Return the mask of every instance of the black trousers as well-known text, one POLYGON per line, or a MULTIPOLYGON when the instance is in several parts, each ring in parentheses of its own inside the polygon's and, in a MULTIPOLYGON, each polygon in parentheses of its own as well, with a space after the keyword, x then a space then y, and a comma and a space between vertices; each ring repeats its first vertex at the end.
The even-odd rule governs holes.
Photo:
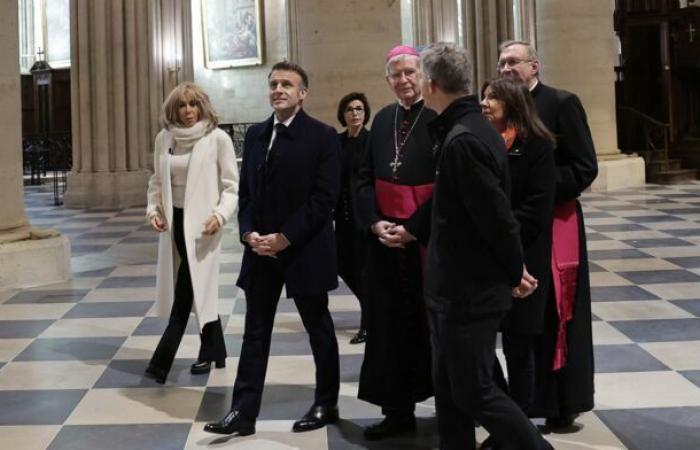
POLYGON ((503 313, 476 315, 461 313, 430 311, 431 337, 433 356, 433 374, 436 393, 435 399, 441 450, 475 449, 475 432, 473 424, 475 419, 488 431, 500 448, 511 450, 543 450, 552 448, 543 438, 518 406, 494 383, 493 372, 497 332, 503 313))
POLYGON ((505 356, 508 374, 507 382, 499 361, 495 359, 494 378, 497 384, 502 390, 507 391, 511 398, 518 404, 525 414, 529 413, 533 405, 535 388, 535 335, 506 331, 502 331, 502 337, 503 351, 505 356))
MULTIPOLYGON (((275 314, 284 282, 282 268, 277 260, 269 257, 254 256, 250 285, 246 293, 246 311, 243 341, 233 393, 232 408, 240 411, 243 416, 255 421, 259 414, 269 356, 275 314)), ((328 307, 328 296, 326 292, 312 296, 294 297, 294 301, 309 338, 316 369, 316 384, 314 405, 330 407, 337 404, 339 392, 339 362, 338 347, 333 323, 328 307)))
MULTIPOLYGON (((174 294, 174 299, 169 322, 150 361, 151 366, 162 370, 168 373, 171 367, 183 335, 185 331, 192 307, 194 296, 185 244, 183 225, 183 209, 174 207, 172 230, 176 248, 181 260, 177 275, 174 294)), ((199 338, 201 342, 198 361, 220 361, 226 359, 226 350, 220 317, 217 321, 206 323, 199 338)))
POLYGON ((367 310, 368 282, 369 284, 367 269, 368 237, 364 233, 357 231, 353 223, 349 223, 345 221, 336 220, 335 232, 338 263, 338 274, 357 298, 361 309, 361 316, 360 329, 366 329, 367 323, 367 310))

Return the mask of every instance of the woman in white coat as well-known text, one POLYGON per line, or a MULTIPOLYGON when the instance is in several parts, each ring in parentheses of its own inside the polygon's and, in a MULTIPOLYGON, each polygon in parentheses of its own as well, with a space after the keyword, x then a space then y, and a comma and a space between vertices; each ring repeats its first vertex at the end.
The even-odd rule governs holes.
POLYGON ((167 377, 186 327, 190 312, 194 312, 199 326, 201 345, 197 362, 191 366, 192 374, 209 373, 212 361, 218 368, 225 367, 226 350, 217 305, 218 299, 219 260, 221 248, 222 227, 232 215, 237 204, 238 173, 233 146, 229 135, 217 128, 218 118, 206 94, 195 83, 185 82, 177 86, 164 102, 161 120, 163 128, 155 139, 154 172, 149 182, 147 216, 153 228, 161 233, 159 237, 156 300, 159 316, 170 316, 169 323, 144 374, 162 384, 167 377))

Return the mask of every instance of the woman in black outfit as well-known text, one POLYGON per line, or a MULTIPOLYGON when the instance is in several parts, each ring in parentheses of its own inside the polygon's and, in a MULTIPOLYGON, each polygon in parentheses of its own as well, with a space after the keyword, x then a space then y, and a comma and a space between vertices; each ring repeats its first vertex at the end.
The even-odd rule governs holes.
POLYGON ((369 132, 365 128, 370 116, 370 106, 364 93, 352 92, 343 97, 339 103, 337 115, 338 120, 347 130, 339 135, 341 142, 341 191, 335 213, 335 229, 338 263, 338 272, 340 276, 359 301, 361 309, 361 318, 360 331, 349 340, 351 344, 364 343, 366 338, 365 323, 365 303, 367 295, 366 251, 367 232, 363 231, 356 214, 356 179, 369 132))
MULTIPOLYGON (((538 287, 529 297, 514 299, 512 308, 501 324, 503 349, 508 371, 507 392, 523 410, 527 414, 533 403, 535 384, 535 337, 543 332, 546 300, 551 286, 551 237, 555 188, 554 137, 538 117, 532 97, 526 86, 517 80, 504 78, 488 82, 482 89, 482 112, 502 135, 506 143, 511 181, 511 205, 521 228, 520 232, 526 268, 539 282, 538 287)), ((505 379, 497 361, 497 367, 495 373, 505 388, 505 379)))

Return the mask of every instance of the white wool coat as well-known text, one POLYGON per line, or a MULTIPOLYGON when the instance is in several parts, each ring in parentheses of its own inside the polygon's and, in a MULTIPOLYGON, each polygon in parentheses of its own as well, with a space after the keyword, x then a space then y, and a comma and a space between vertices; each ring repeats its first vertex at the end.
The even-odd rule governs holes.
MULTIPOLYGON (((239 175, 232 142, 225 132, 217 128, 198 140, 192 150, 187 172, 183 220, 184 233, 194 295, 193 308, 201 332, 205 324, 218 320, 219 265, 223 227, 212 236, 203 235, 204 223, 215 212, 226 221, 231 218, 237 205, 239 175)), ((156 302, 158 315, 168 317, 172 309, 175 281, 179 259, 173 240, 172 229, 173 211, 170 172, 170 149, 175 149, 175 140, 171 133, 165 129, 160 131, 155 140, 154 163, 154 172, 149 181, 147 218, 158 212, 166 222, 166 231, 159 234, 158 257, 156 283, 156 302)))

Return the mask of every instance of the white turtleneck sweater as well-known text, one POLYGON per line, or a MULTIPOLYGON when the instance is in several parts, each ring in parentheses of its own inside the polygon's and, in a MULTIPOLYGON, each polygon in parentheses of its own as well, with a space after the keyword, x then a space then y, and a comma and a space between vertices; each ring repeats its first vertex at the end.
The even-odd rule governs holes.
POLYGON ((172 195, 173 206, 179 208, 184 208, 185 193, 188 167, 193 146, 205 135, 208 121, 200 121, 190 127, 173 127, 169 129, 174 136, 174 148, 172 149, 170 163, 172 195))
POLYGON ((194 142, 185 145, 176 142, 170 161, 171 180, 172 190, 172 198, 173 206, 179 208, 184 208, 184 204, 186 184, 188 166, 194 142))

